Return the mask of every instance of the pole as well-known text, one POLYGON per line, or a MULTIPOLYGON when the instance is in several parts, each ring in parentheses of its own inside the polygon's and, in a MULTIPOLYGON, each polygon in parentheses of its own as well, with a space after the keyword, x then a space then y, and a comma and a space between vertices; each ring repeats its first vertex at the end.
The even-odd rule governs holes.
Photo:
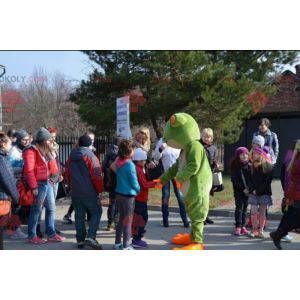
MULTIPOLYGON (((0 131, 4 130, 3 129, 3 112, 2 99, 1 84, 0 87, 0 131)), ((0 78, 4 75, 6 71, 5 66, 1 65, 0 66, 0 78)))

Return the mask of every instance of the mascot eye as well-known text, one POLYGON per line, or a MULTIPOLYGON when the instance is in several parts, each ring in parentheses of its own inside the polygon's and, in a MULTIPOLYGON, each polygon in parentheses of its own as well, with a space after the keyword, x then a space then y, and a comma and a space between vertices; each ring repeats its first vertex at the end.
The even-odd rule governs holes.
POLYGON ((170 119, 170 122, 171 126, 174 126, 176 122, 176 118, 175 115, 172 115, 170 119))

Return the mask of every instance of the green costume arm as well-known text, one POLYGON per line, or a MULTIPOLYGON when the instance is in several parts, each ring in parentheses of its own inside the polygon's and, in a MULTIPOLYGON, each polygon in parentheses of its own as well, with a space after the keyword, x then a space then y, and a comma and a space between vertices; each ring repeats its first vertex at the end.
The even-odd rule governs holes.
POLYGON ((161 182, 163 185, 175 177, 177 173, 178 169, 178 160, 177 158, 176 163, 175 163, 159 178, 161 181, 161 182))
POLYGON ((187 145, 186 152, 186 161, 187 163, 185 167, 177 173, 176 178, 180 183, 182 183, 187 180, 191 178, 193 175, 197 174, 198 170, 199 170, 204 153, 204 149, 202 145, 198 141, 194 141, 187 145))

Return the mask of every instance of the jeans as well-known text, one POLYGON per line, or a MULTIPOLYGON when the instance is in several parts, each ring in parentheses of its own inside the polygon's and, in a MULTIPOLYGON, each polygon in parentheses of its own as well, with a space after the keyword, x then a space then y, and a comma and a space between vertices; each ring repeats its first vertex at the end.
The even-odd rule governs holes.
POLYGON ((235 226, 238 227, 244 227, 246 223, 246 216, 248 204, 248 198, 246 197, 236 197, 235 200, 235 207, 236 205, 235 212, 235 226))
POLYGON ((137 240, 141 240, 144 235, 145 231, 145 227, 147 223, 148 219, 148 213, 147 202, 143 202, 135 201, 135 205, 133 221, 132 230, 134 240, 139 241, 137 240))
POLYGON ((44 182, 38 182, 38 194, 35 198, 35 203, 31 206, 28 224, 28 235, 30 239, 36 236, 36 230, 42 210, 44 205, 46 209, 46 215, 45 219, 46 231, 48 237, 53 237, 55 234, 55 213, 56 209, 54 196, 53 187, 49 180, 44 182))
POLYGON ((181 218, 184 224, 188 222, 185 208, 184 203, 182 192, 177 188, 175 180, 171 180, 164 185, 162 189, 162 206, 161 211, 162 209, 163 220, 166 221, 168 220, 169 212, 169 208, 170 188, 170 183, 172 182, 175 194, 178 202, 180 213, 181 218))
POLYGON ((58 191, 59 183, 59 182, 55 183, 54 182, 53 188, 54 194, 54 198, 56 201, 58 191))
POLYGON ((98 197, 97 196, 93 197, 72 197, 72 204, 74 208, 75 212, 75 218, 76 238, 78 243, 83 242, 86 238, 95 239, 96 237, 102 213, 102 208, 98 201, 98 197), (90 213, 90 218, 88 222, 89 226, 88 232, 86 233, 85 219, 86 213, 90 213))
MULTIPOLYGON (((53 188, 54 200, 56 200, 58 189, 59 183, 57 182, 58 183, 54 183, 52 187, 53 188)), ((39 227, 41 223, 42 214, 43 210, 43 208, 39 217, 38 224, 39 227)), ((39 229, 40 231, 40 226, 39 229)))

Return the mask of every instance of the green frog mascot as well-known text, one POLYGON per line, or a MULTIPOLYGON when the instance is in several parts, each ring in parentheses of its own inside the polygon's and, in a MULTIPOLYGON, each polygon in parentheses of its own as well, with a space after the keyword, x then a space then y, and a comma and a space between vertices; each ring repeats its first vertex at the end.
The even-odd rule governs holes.
POLYGON ((178 181, 181 186, 186 210, 191 221, 191 233, 179 234, 173 236, 172 243, 178 245, 183 245, 183 248, 174 248, 174 250, 203 250, 203 236, 204 222, 207 216, 209 208, 209 195, 212 185, 212 172, 204 149, 200 142, 200 130, 194 118, 188 114, 184 113, 177 113, 172 115, 166 126, 163 138, 164 142, 169 146, 177 149, 181 149, 180 155, 175 164, 165 173, 159 178, 161 183, 165 184, 169 181, 174 178, 178 181))

